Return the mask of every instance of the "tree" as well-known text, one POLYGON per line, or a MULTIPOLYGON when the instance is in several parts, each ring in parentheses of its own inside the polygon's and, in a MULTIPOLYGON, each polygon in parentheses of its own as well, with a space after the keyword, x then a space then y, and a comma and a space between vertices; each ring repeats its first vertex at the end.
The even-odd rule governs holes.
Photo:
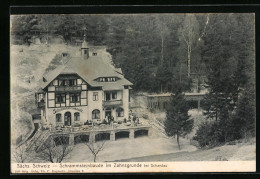
MULTIPOLYGON (((88 148, 93 156, 93 162, 96 162, 97 157, 99 153, 103 150, 105 146, 106 140, 102 140, 102 137, 97 137, 102 141, 95 141, 97 142, 91 141, 85 141, 84 143, 88 148)), ((80 138, 77 140, 81 140, 80 138)))
MULTIPOLYGON (((219 127, 215 128, 218 132, 215 139, 219 142, 227 142, 227 140, 238 139, 237 131, 248 131, 234 121, 240 121, 231 114, 237 113, 240 97, 242 101, 244 95, 243 90, 250 86, 254 85, 252 71, 254 71, 252 63, 254 60, 254 51, 253 24, 249 17, 251 15, 231 14, 226 15, 220 14, 215 16, 211 15, 211 20, 206 34, 204 37, 205 46, 203 50, 203 56, 207 69, 207 80, 206 84, 209 92, 205 97, 205 104, 204 108, 206 112, 205 113, 209 119, 215 118, 215 124, 219 127), (250 74, 247 72, 251 71, 250 74)), ((252 95, 248 100, 255 99, 252 95)), ((248 120, 250 124, 254 125, 251 120, 248 120)), ((246 125, 241 120, 241 124, 246 125)), ((244 116, 242 112, 240 116, 244 116)))
POLYGON ((41 159, 53 163, 60 163, 65 159, 66 159, 73 149, 73 145, 69 144, 69 137, 61 136, 54 137, 52 136, 51 135, 47 141, 42 141, 43 144, 41 148, 36 151, 37 152, 36 156, 41 159))
POLYGON ((188 77, 190 77, 191 71, 191 64, 192 54, 197 54, 195 53, 191 53, 198 48, 200 40, 200 31, 199 24, 197 20, 195 15, 191 14, 186 14, 183 23, 179 29, 178 32, 180 41, 182 42, 180 48, 181 52, 183 52, 183 50, 186 50, 186 53, 183 53, 187 59, 187 73, 188 77))
POLYGON ((23 163, 28 162, 29 158, 30 158, 30 154, 26 152, 27 144, 28 143, 23 143, 25 144, 20 145, 17 147, 13 149, 12 150, 12 155, 16 162, 19 163, 23 163))
POLYGON ((197 140, 200 146, 201 147, 205 147, 212 144, 212 141, 211 140, 213 139, 212 134, 212 123, 210 123, 207 121, 204 122, 199 125, 197 132, 196 130, 196 132, 195 136, 192 138, 195 140, 197 140))
POLYGON ((250 30, 252 26, 246 27, 240 23, 246 16, 241 16, 233 14, 227 15, 220 14, 222 15, 212 16, 207 33, 204 37, 205 41, 205 47, 203 51, 203 58, 206 64, 207 70, 207 86, 209 90, 209 94, 205 97, 208 108, 206 109, 208 117, 215 117, 217 121, 222 112, 222 114, 227 113, 227 110, 231 112, 237 104, 238 97, 241 90, 247 83, 248 76, 246 73, 249 61, 253 60, 252 57, 248 60, 253 50, 251 50, 253 43, 252 36, 249 32, 253 34, 250 30))
POLYGON ((239 138, 240 137, 243 137, 245 141, 245 143, 250 136, 255 136, 255 102, 254 98, 255 94, 254 92, 254 88, 247 88, 243 93, 241 97, 238 101, 238 105, 232 120, 233 127, 238 134, 240 134, 239 138))
POLYGON ((173 75, 172 72, 169 67, 165 64, 162 64, 164 65, 160 65, 157 69, 157 73, 156 78, 159 82, 160 84, 160 89, 161 93, 166 89, 167 92, 168 90, 169 82, 170 84, 171 80, 173 75), (164 84, 164 88, 163 86, 164 84))
POLYGON ((165 40, 166 38, 169 33, 169 28, 168 30, 167 24, 168 24, 170 20, 168 16, 164 16, 156 15, 155 18, 155 24, 156 30, 160 37, 161 43, 160 42, 161 46, 161 50, 160 51, 161 55, 160 60, 160 64, 163 65, 164 61, 164 56, 165 40))
POLYGON ((13 16, 11 19, 11 32, 14 36, 15 35, 16 40, 20 38, 21 40, 22 38, 23 43, 28 44, 30 44, 30 40, 33 35, 35 35, 35 33, 38 30, 37 27, 39 20, 37 15, 21 15, 19 16, 13 16), (32 31, 36 31, 34 32, 32 31))
POLYGON ((180 146, 179 139, 180 136, 184 136, 191 132, 193 128, 194 120, 189 118, 191 117, 188 114, 189 107, 185 99, 184 100, 184 96, 181 92, 181 90, 178 90, 172 98, 171 103, 170 101, 168 108, 167 106, 166 119, 164 125, 165 131, 168 136, 177 136, 177 141, 179 150, 180 150, 180 146))

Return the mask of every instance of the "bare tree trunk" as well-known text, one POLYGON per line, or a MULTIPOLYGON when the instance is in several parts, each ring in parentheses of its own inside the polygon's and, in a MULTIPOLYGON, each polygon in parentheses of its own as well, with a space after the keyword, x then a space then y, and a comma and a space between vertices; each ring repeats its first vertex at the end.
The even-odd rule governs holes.
POLYGON ((177 137, 178 149, 180 150, 179 135, 177 132, 177 137))
POLYGON ((188 45, 188 77, 190 77, 190 68, 191 54, 191 47, 192 46, 188 45))
POLYGON ((46 44, 48 44, 48 23, 47 26, 47 35, 46 44))
POLYGON ((180 64, 180 73, 179 71, 180 78, 180 83, 182 81, 182 77, 181 72, 182 66, 180 64))
POLYGON ((161 66, 163 64, 164 58, 164 38, 162 34, 161 36, 161 66))
POLYGON ((244 138, 245 144, 247 141, 247 133, 245 129, 244 130, 244 138))
POLYGON ((94 155, 94 162, 96 162, 96 155, 94 155))
POLYGON ((224 141, 226 144, 227 140, 227 132, 225 132, 224 141))

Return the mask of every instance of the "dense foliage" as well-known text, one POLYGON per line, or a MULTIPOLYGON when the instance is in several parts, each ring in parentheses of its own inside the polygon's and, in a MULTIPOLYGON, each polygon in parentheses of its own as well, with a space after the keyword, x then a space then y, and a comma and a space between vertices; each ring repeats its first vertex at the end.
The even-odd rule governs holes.
POLYGON ((254 14, 145 14, 137 15, 37 15, 11 16, 11 25, 12 43, 31 44, 33 38, 37 37, 49 44, 56 37, 62 37, 67 44, 76 45, 78 40, 82 40, 84 27, 86 29, 88 42, 93 45, 107 45, 107 51, 112 54, 114 65, 121 67, 126 78, 133 82, 133 89, 137 91, 160 92, 174 92, 180 83, 185 92, 190 91, 194 88, 198 91, 205 86, 208 90, 203 107, 208 118, 208 122, 202 124, 197 133, 196 139, 200 141, 202 146, 224 142, 254 134, 255 114, 254 102, 255 97, 254 54, 254 14))
POLYGON ((213 118, 216 120, 202 124, 197 132, 197 136, 195 138, 200 141, 201 146, 208 145, 215 145, 244 137, 246 141, 250 137, 254 136, 255 118, 255 111, 254 68, 254 30, 253 15, 246 16, 239 14, 229 14, 211 18, 212 24, 209 28, 208 37, 205 41, 205 45, 202 56, 207 67, 207 80, 206 84, 209 92, 205 97, 205 113, 209 120, 213 118), (213 140, 209 141, 205 140, 205 137, 213 140), (220 23, 220 18, 224 23, 220 23))

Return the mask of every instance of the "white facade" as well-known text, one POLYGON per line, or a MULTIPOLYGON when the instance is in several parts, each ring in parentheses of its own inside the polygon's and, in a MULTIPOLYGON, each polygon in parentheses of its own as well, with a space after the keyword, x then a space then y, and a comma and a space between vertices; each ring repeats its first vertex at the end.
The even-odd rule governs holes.
MULTIPOLYGON (((95 57, 90 57, 87 53, 87 57, 82 55, 81 57, 74 61, 72 60, 68 65, 61 68, 57 67, 51 74, 47 74, 47 78, 43 78, 43 85, 40 92, 36 93, 36 101, 41 110, 41 120, 43 124, 54 126, 73 126, 79 124, 84 124, 88 121, 103 122, 106 116, 114 117, 114 121, 120 121, 127 120, 129 115, 129 89, 132 84, 123 77, 125 76, 103 63, 95 57), (96 73, 99 71, 100 75, 96 73), (75 67, 78 63, 79 65, 75 67)), ((88 49, 84 46, 81 51, 88 49)))
POLYGON ((54 126, 70 126, 76 124, 83 124, 88 121, 103 121, 107 115, 113 116, 115 121, 123 121, 124 119, 128 119, 129 107, 129 89, 115 90, 110 91, 96 90, 89 90, 76 92, 72 91, 65 91, 64 93, 58 92, 58 94, 65 94, 65 99, 66 99, 64 103, 57 103, 57 91, 55 91, 55 86, 50 86, 46 92, 39 95, 43 95, 45 104, 42 108, 41 111, 42 120, 43 124, 54 126), (79 102, 70 102, 70 94, 78 93, 82 95, 79 102), (108 100, 105 97, 107 93, 116 95, 116 99, 112 99, 108 100), (95 118, 93 113, 94 109, 99 111, 99 115, 95 118), (65 120, 66 116, 66 112, 69 117, 70 122, 66 124, 65 120), (75 115, 77 112, 79 115, 79 120, 75 119, 75 115))

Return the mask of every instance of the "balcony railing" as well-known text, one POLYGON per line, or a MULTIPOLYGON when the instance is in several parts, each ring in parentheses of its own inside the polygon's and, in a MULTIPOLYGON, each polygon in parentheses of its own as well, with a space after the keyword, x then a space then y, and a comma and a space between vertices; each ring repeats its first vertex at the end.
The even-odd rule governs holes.
POLYGON ((109 106, 122 105, 123 103, 123 101, 121 100, 114 100, 110 101, 103 101, 103 106, 109 106))
POLYGON ((66 91, 81 91, 82 87, 79 85, 77 86, 60 86, 56 87, 55 91, 61 91, 59 92, 66 91))

